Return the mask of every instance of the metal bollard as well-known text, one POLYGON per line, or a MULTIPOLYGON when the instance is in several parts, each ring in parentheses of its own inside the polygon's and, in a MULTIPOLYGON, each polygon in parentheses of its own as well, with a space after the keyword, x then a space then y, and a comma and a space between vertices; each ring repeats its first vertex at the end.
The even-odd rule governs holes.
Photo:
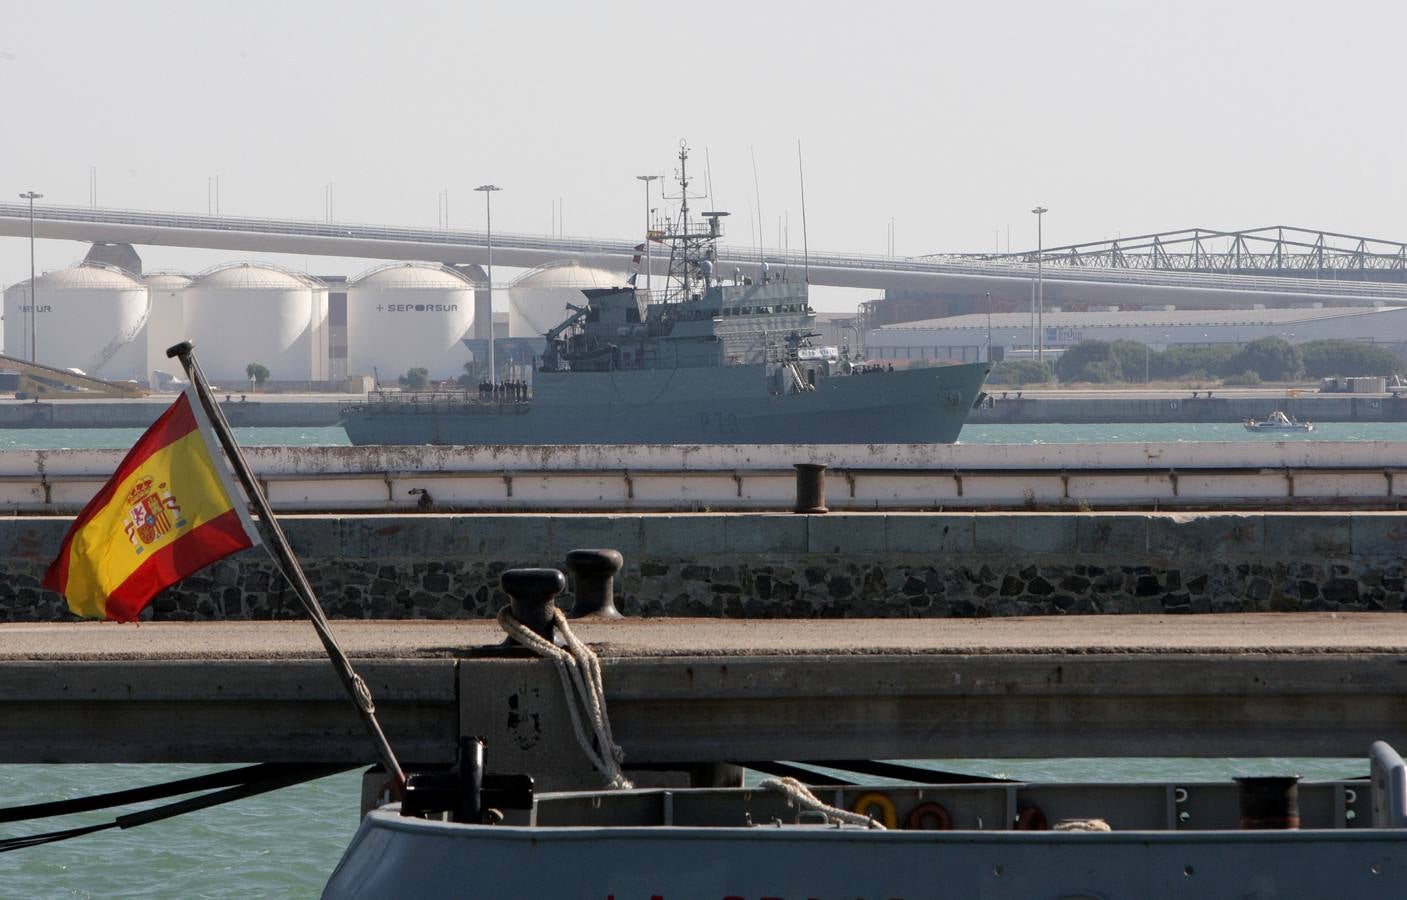
POLYGON ((793 512, 807 514, 827 514, 824 480, 825 464, 803 463, 794 465, 796 472, 796 504, 793 512))
POLYGON ((575 593, 575 598, 568 619, 577 619, 587 617, 601 619, 619 619, 624 617, 614 604, 614 577, 624 564, 621 552, 611 549, 576 549, 567 553, 566 566, 571 574, 575 593))
POLYGON ((1242 829, 1298 829, 1300 825, 1297 784, 1300 776, 1239 777, 1235 779, 1240 787, 1240 825, 1242 829))
POLYGON ((566 578, 560 570, 547 568, 527 568, 506 570, 501 577, 501 585, 511 599, 510 605, 513 616, 524 625, 545 639, 551 641, 555 639, 553 610, 555 597, 566 588, 566 578))

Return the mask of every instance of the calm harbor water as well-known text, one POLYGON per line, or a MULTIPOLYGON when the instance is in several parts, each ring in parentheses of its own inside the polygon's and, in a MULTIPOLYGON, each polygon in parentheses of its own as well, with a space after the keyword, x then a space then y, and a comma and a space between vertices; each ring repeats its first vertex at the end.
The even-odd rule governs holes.
MULTIPOLYGON (((360 775, 353 772, 128 831, 111 830, 56 844, 0 854, 0 897, 48 898, 225 897, 316 897, 355 829, 360 775)), ((1148 780, 1221 781, 1242 774, 1300 774, 1311 781, 1366 776, 1367 760, 1295 759, 1039 759, 927 760, 936 769, 1038 781, 1148 780)), ((217 766, 0 765, 0 806, 19 805, 132 788, 216 770, 217 766)), ((969 426, 961 437, 966 444, 1268 440, 1284 438, 1246 433, 1239 425, 1142 424, 1122 425, 969 426)), ((0 449, 127 448, 140 435, 141 429, 0 429, 0 449)), ((346 445, 345 432, 334 428, 237 428, 240 440, 249 445, 346 445)), ((1364 424, 1328 423, 1298 440, 1407 440, 1407 423, 1364 424)), ((115 815, 154 805, 146 804, 111 812, 0 826, 1 838, 109 821, 115 815)))

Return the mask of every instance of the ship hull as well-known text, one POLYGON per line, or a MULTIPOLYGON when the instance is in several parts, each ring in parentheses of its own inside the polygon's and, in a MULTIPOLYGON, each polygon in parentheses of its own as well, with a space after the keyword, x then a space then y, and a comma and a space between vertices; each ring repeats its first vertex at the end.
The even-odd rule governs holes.
POLYGON ((342 422, 353 444, 804 443, 955 443, 990 368, 984 364, 878 372, 821 379, 813 392, 773 395, 763 366, 611 372, 538 372, 532 403, 491 405, 469 403, 435 407, 391 403, 369 404, 348 410, 342 422))
POLYGON ((441 897, 717 898, 721 897, 1016 898, 1096 897, 1141 898, 1400 897, 1407 858, 1407 841, 1399 830, 1353 828, 1295 831, 1133 831, 1106 833, 1039 831, 872 831, 821 826, 726 828, 656 827, 542 828, 462 825, 402 818, 384 809, 367 816, 325 889, 324 898, 441 897))

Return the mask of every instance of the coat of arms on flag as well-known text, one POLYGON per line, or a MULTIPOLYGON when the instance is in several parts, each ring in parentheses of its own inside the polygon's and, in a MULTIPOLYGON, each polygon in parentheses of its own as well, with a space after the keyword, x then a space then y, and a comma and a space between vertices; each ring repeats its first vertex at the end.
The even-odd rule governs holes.
POLYGON ((119 465, 117 471, 76 518, 42 584, 65 595, 72 612, 84 617, 131 621, 163 589, 215 561, 259 543, 258 534, 218 450, 200 404, 188 388, 139 440, 119 465))

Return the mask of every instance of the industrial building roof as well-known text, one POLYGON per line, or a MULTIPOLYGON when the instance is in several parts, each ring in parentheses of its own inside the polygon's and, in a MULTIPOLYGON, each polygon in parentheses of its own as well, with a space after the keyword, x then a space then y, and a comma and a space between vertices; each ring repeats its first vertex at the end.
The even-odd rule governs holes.
POLYGON ((625 284, 624 275, 602 268, 584 265, 579 260, 562 260, 539 266, 519 276, 510 287, 515 289, 598 288, 620 287, 625 284))
MULTIPOLYGON (((143 286, 127 273, 115 267, 98 264, 81 264, 73 267, 45 272, 39 275, 37 280, 42 288, 52 289, 59 288, 67 290, 108 290, 115 289, 124 290, 139 289, 143 286)), ((14 287, 29 283, 27 279, 23 282, 17 282, 14 287)))
POLYGON ((148 273, 143 278, 144 283, 151 289, 177 290, 182 289, 190 284, 193 280, 191 276, 182 273, 161 271, 148 273))
MULTIPOLYGON (((1213 326, 1280 326, 1338 318, 1381 314, 1407 310, 1407 307, 1391 306, 1372 307, 1357 306, 1293 309, 1192 309, 1064 312, 1046 310, 1041 318, 1045 327, 1134 327, 1213 326)), ((885 325, 873 330, 882 333, 988 328, 989 320, 986 314, 964 315, 885 325)), ((995 313, 990 316, 990 325, 993 329, 1024 327, 1030 325, 1030 312, 995 313)))
POLYGON ((472 287, 471 282, 463 276, 439 264, 432 263, 404 262, 380 266, 358 275, 349 286, 356 288, 374 288, 386 290, 422 290, 426 289, 445 290, 466 290, 472 287))
POLYGON ((196 276, 192 288, 207 288, 247 290, 278 290, 305 289, 320 286, 320 282, 311 276, 265 263, 242 262, 223 265, 206 271, 196 276))

